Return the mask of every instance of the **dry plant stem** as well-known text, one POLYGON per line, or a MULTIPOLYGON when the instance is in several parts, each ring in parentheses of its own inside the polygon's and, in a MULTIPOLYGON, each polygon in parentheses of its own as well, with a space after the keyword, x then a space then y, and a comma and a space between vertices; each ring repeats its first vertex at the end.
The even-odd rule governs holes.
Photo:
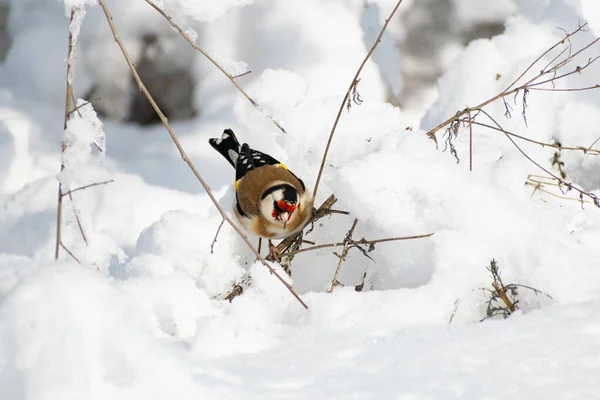
POLYGON ((334 288, 340 284, 338 280, 341 269, 343 262, 346 258, 349 249, 349 245, 352 240, 352 236, 356 226, 359 220, 355 218, 352 226, 348 232, 344 241, 342 253, 339 257, 339 261, 332 281, 330 289, 328 291, 329 293, 333 292, 334 288))
POLYGON ((554 88, 554 83, 558 80, 568 76, 580 73, 598 59, 598 57, 588 60, 583 66, 574 68, 572 71, 559 75, 556 74, 559 69, 563 67, 571 61, 577 56, 600 41, 600 38, 595 39, 574 53, 570 53, 570 38, 574 35, 583 30, 587 24, 583 24, 573 31, 566 34, 564 38, 557 42, 542 54, 525 69, 522 74, 509 85, 504 91, 474 107, 468 107, 454 115, 427 132, 426 135, 437 142, 435 138, 435 133, 441 129, 473 111, 479 110, 491 103, 509 96, 516 95, 521 91, 537 90, 556 91, 579 91, 600 88, 600 85, 582 88, 566 89, 558 89, 554 88), (543 57, 559 46, 564 44, 569 41, 568 47, 565 49, 551 61, 536 75, 518 87, 514 87, 543 57), (565 59, 557 63, 551 67, 567 50, 568 48, 569 52, 565 59), (536 86, 552 82, 553 88, 540 88, 536 86), (537 81, 544 76, 549 76, 552 78, 537 81))
POLYGON ((452 313, 449 319, 448 324, 451 324, 456 314, 460 301, 460 299, 457 299, 454 304, 453 312, 452 313))
POLYGON ((69 195, 69 196, 73 193, 79 191, 92 187, 106 184, 114 182, 115 181, 111 179, 111 180, 104 181, 86 185, 75 189, 73 189, 61 195, 64 196, 69 195))
MULTIPOLYGON (((435 233, 429 233, 420 235, 399 237, 387 238, 372 240, 361 239, 359 240, 350 240, 349 244, 366 245, 372 245, 385 242, 398 241, 418 239, 429 237, 435 233)), ((285 256, 290 256, 306 252, 327 248, 344 246, 346 243, 346 241, 340 242, 330 243, 312 246, 305 248, 286 253, 285 256)))
POLYGON ((514 303, 510 300, 506 294, 506 289, 498 283, 493 281, 492 285, 498 294, 499 296, 505 304, 508 310, 512 313, 516 311, 516 307, 514 303))
POLYGON ((70 256, 80 265, 82 265, 81 263, 69 249, 61 242, 60 241, 60 245, 69 255, 70 256))
POLYGON ((329 149, 336 129, 343 110, 347 103, 353 90, 358 83, 358 79, 365 65, 380 42, 383 35, 390 21, 393 17, 403 0, 399 0, 387 19, 386 20, 375 42, 357 70, 352 80, 341 104, 328 139, 319 170, 313 192, 313 198, 316 198, 319 185, 324 168, 329 149))
MULTIPOLYGON (((214 246, 217 241, 218 236, 223 225, 225 221, 226 220, 222 219, 217 230, 214 238, 211 244, 210 250, 211 248, 211 254, 213 254, 214 250, 214 246)), ((259 251, 260 253, 260 250, 259 251)))
MULTIPOLYGON (((59 259, 59 253, 61 242, 62 202, 63 197, 62 188, 62 184, 59 180, 57 211, 56 231, 55 254, 55 259, 59 259)), ((68 62, 67 65, 67 79, 65 108, 64 129, 66 129, 70 114, 70 111, 74 100, 72 97, 72 89, 68 79, 71 66, 68 62)), ((68 59, 73 51, 73 40, 74 40, 72 32, 69 29, 68 59)), ((69 27, 73 20, 75 11, 72 9, 69 23, 69 27)), ((61 152, 64 153, 66 149, 66 145, 62 142, 61 147, 61 152)), ((61 162, 60 172, 64 170, 65 166, 61 162)))
POLYGON ((488 117, 505 135, 523 156, 540 169, 553 178, 565 186, 569 189, 573 189, 579 193, 581 198, 584 196, 590 197, 596 206, 600 207, 600 202, 597 196, 596 196, 590 192, 586 192, 572 184, 565 181, 542 166, 534 160, 524 151, 521 148, 514 140, 511 135, 507 134, 498 122, 488 113, 483 110, 479 109, 482 113, 488 117))
POLYGON ((538 190, 539 191, 560 199, 580 202, 581 203, 593 204, 592 202, 578 198, 574 198, 563 196, 553 193, 543 187, 548 186, 554 186, 560 188, 560 185, 552 182, 545 182, 534 179, 531 177, 536 177, 546 179, 554 179, 545 176, 529 175, 525 184, 525 185, 533 187, 534 189, 531 195, 532 198, 538 190))
POLYGON ((250 103, 258 110, 265 115, 284 133, 287 131, 270 115, 265 112, 263 108, 244 91, 237 83, 235 79, 250 73, 250 70, 244 73, 236 76, 233 76, 228 72, 213 58, 194 42, 179 25, 174 22, 171 17, 167 14, 159 7, 150 0, 145 0, 148 4, 164 17, 171 25, 175 29, 184 37, 193 48, 201 53, 205 57, 227 77, 231 82, 250 103))
POLYGON ((468 126, 469 126, 469 170, 472 171, 472 162, 473 156, 472 158, 473 153, 472 140, 472 123, 473 119, 471 115, 471 111, 470 113, 469 111, 468 116, 470 122, 468 126))
MULTIPOLYGON (((85 101, 85 102, 77 106, 69 112, 69 115, 77 111, 79 114, 79 111, 78 110, 92 103, 93 101, 97 101, 101 100, 100 96, 89 101, 85 101)), ((74 94, 72 95, 73 99, 75 98, 74 94)))
POLYGON ((600 155, 600 150, 592 149, 593 144, 589 148, 581 147, 574 147, 560 146, 556 144, 549 143, 537 141, 517 134, 497 127, 492 125, 487 124, 476 121, 471 121, 468 123, 484 127, 490 129, 495 130, 519 139, 535 144, 539 145, 543 147, 550 147, 562 150, 569 151, 580 151, 591 154, 596 155, 600 155))
POLYGON ((556 194, 544 189, 540 183, 535 184, 530 182, 526 182, 525 185, 531 186, 535 189, 532 193, 531 197, 533 197, 537 191, 544 193, 563 200, 576 201, 580 203, 584 202, 582 203, 592 204, 591 202, 586 200, 582 200, 578 198, 572 198, 556 194))
POLYGON ((119 36, 111 15, 106 4, 105 0, 98 0, 104 12, 113 35, 127 62, 139 88, 144 94, 168 131, 183 160, 187 164, 194 174, 225 221, 234 228, 246 244, 252 251, 256 255, 258 260, 281 282, 300 303, 303 307, 308 308, 307 306, 293 289, 291 285, 282 278, 265 260, 251 243, 245 233, 229 218, 212 193, 211 189, 198 172, 193 164, 188 157, 175 134, 169 124, 167 119, 154 100, 143 83, 136 70, 132 60, 119 36))

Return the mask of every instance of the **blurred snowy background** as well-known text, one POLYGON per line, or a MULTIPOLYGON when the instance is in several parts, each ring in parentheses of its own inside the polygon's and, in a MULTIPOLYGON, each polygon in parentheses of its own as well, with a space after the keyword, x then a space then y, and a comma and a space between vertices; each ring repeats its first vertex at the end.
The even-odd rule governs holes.
MULTIPOLYGON (((355 237, 379 238, 435 232, 433 238, 377 245, 371 260, 352 250, 339 279, 347 286, 325 294, 338 260, 329 250, 300 254, 293 260, 293 285, 310 307, 305 311, 254 258, 229 226, 222 229, 212 255, 209 248, 221 219, 133 81, 100 8, 89 1, 78 39, 74 91, 77 98, 91 101, 95 111, 85 106, 64 135, 75 150, 63 156, 67 168, 60 176, 69 16, 74 0, 0 0, 0 399, 405 399, 598 398, 600 387, 600 209, 537 192, 525 184, 528 175, 541 173, 500 133, 474 126, 473 172, 468 169, 468 136, 464 132, 454 141, 461 163, 423 134, 467 105, 475 105, 500 92, 547 48, 580 23, 589 22, 589 29, 572 42, 579 47, 600 35, 600 2, 591 0, 405 0, 361 76, 359 91, 364 103, 342 114, 316 203, 335 193, 340 207, 359 219, 355 237), (553 299, 522 289, 518 312, 506 320, 485 320, 486 288, 492 288, 487 265, 496 258, 504 280, 541 289, 553 299), (58 179, 69 189, 111 179, 115 182, 76 192, 64 205, 63 243, 82 263, 77 265, 65 251, 54 261, 58 179), (253 285, 231 303, 219 299, 248 271, 253 285), (73 210, 77 210, 88 244, 81 239, 73 210), (367 271, 364 292, 353 290, 367 271), (100 154, 90 142, 104 142, 107 150, 100 154)), ((148 88, 166 114, 186 151, 225 208, 231 209, 233 171, 206 141, 231 127, 241 139, 283 161, 312 188, 325 143, 346 88, 396 1, 390 0, 227 0, 215 1, 165 0, 158 2, 207 51, 233 72, 252 71, 236 80, 288 131, 285 135, 242 97, 232 84, 143 0, 108 0, 117 28, 148 88)), ((513 119, 505 120, 502 102, 488 109, 506 128, 534 140, 589 147, 600 135, 600 91, 529 94, 526 127, 517 101, 513 119)), ((567 179, 600 196, 600 156, 561 152, 567 179)), ((333 215, 307 237, 319 244, 342 239, 353 218, 333 215)), ((563 80, 564 88, 599 84, 600 68, 595 63, 584 74, 563 80)), ((554 149, 523 143, 529 155, 550 170, 554 149)), ((583 60, 600 55, 596 47, 583 60)))

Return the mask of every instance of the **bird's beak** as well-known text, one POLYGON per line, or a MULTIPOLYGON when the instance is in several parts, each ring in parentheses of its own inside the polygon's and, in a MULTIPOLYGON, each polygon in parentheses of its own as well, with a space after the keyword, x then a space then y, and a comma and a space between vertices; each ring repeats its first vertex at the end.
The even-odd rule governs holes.
POLYGON ((284 230, 291 216, 288 212, 283 212, 279 214, 277 218, 284 224, 284 230))

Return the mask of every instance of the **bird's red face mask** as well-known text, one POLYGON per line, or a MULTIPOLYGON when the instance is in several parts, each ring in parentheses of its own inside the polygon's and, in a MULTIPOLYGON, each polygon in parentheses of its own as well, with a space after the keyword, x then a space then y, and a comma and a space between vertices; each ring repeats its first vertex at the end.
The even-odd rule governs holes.
POLYGON ((291 218, 298 205, 289 203, 283 199, 278 201, 274 201, 272 215, 272 217, 284 223, 284 227, 291 218))

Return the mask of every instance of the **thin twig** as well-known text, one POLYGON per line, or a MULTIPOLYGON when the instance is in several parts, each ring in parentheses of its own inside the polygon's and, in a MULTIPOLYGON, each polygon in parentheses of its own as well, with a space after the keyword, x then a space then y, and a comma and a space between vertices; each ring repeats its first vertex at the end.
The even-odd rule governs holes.
POLYGON ((111 179, 106 181, 89 184, 75 189, 73 189, 61 195, 63 196, 70 195, 75 192, 86 189, 92 187, 106 184, 114 182, 115 181, 111 179))
POLYGON ((456 314, 460 301, 460 299, 457 299, 454 304, 453 312, 452 313, 449 319, 448 324, 451 324, 456 314))
POLYGON ((359 76, 363 68, 380 42, 389 22, 393 17, 403 0, 399 0, 387 19, 386 20, 375 42, 357 70, 352 80, 341 104, 328 139, 324 152, 319 170, 313 192, 313 198, 316 198, 317 192, 331 143, 340 118, 343 110, 347 104, 351 94, 355 90, 359 80, 359 76))
MULTIPOLYGON (((81 104, 77 106, 68 113, 71 114, 75 112, 89 104, 91 104, 92 101, 97 101, 102 99, 99 97, 88 101, 86 101, 81 104)), ((74 96, 73 97, 74 99, 74 96)))
POLYGON ((473 118, 471 117, 471 113, 469 110, 468 116, 469 122, 468 126, 469 128, 469 170, 472 171, 473 157, 472 136, 473 136, 472 127, 473 118))
POLYGON ((237 76, 233 76, 226 70, 212 57, 192 40, 178 24, 176 24, 170 16, 154 3, 150 0, 145 0, 148 4, 164 17, 171 25, 174 28, 184 37, 193 48, 201 53, 205 57, 227 77, 231 82, 250 103, 258 110, 265 115, 284 133, 287 131, 270 115, 238 85, 235 79, 248 73, 250 73, 250 71, 237 76))
MULTIPOLYGON (((61 241, 62 209, 63 198, 62 187, 62 182, 59 180, 57 210, 56 230, 55 253, 55 259, 59 259, 59 253, 61 241)), ((69 78, 71 66, 70 62, 67 62, 67 75, 65 108, 64 125, 64 129, 66 129, 74 99, 72 97, 71 83, 69 82, 69 78)), ((70 27, 74 18, 75 10, 72 8, 69 24, 69 30, 68 53, 67 60, 70 60, 74 45, 74 37, 70 27)), ((61 141, 61 151, 63 154, 66 150, 66 144, 61 141)), ((61 163, 60 169, 61 173, 65 168, 64 163, 61 163)))
POLYGON ((474 120, 469 123, 490 129, 495 130, 528 142, 539 145, 543 147, 549 147, 563 150, 574 151, 579 151, 596 155, 600 155, 600 150, 590 148, 580 147, 572 147, 560 146, 556 144, 538 141, 528 138, 506 130, 505 129, 501 129, 495 126, 483 123, 474 120))
POLYGON ((551 192, 543 187, 547 185, 552 186, 560 187, 559 184, 544 182, 537 181, 528 177, 529 180, 525 182, 525 185, 530 186, 534 188, 531 197, 533 197, 537 191, 545 193, 552 196, 563 200, 576 201, 581 203, 594 204, 587 200, 583 200, 579 198, 575 198, 563 196, 551 192))
POLYGON ((61 241, 60 244, 60 246, 76 261, 79 265, 83 265, 82 264, 75 256, 61 241))
MULTIPOLYGON (((356 241, 351 239, 350 244, 355 245, 374 245, 378 243, 382 243, 386 242, 407 240, 418 239, 429 237, 435 233, 428 233, 419 235, 399 237, 384 238, 380 239, 372 240, 361 239, 356 241)), ((290 256, 306 252, 327 248, 344 246, 347 241, 343 241, 312 246, 306 248, 300 249, 286 253, 285 256, 290 256)))
POLYGON ((232 75, 232 79, 236 79, 242 77, 251 73, 253 71, 247 70, 249 71, 246 71, 240 74, 233 76, 232 75))
POLYGON ((338 279, 342 264, 346 257, 349 249, 349 245, 352 240, 352 236, 356 226, 358 222, 358 218, 355 218, 351 228, 348 232, 344 241, 342 253, 339 257, 339 261, 329 290, 328 291, 330 294, 339 283, 338 279))
MULTIPOLYGON (((223 225, 225 221, 225 219, 222 219, 217 230, 214 238, 210 247, 211 251, 210 249, 211 254, 213 254, 214 248, 214 246, 217 241, 218 236, 223 225)), ((260 252, 260 248, 258 251, 260 252)))
POLYGON ((250 242, 247 236, 229 217, 224 210, 219 204, 208 185, 201 176, 185 152, 174 132, 170 126, 167 119, 154 100, 143 83, 119 35, 107 6, 105 0, 98 0, 103 10, 115 40, 124 56, 133 76, 137 83, 139 88, 148 100, 161 120, 161 121, 169 133, 183 160, 190 168, 223 218, 233 228, 265 267, 274 275, 300 303, 303 307, 308 308, 308 307, 293 289, 291 285, 282 278, 260 255, 257 250, 250 242))

